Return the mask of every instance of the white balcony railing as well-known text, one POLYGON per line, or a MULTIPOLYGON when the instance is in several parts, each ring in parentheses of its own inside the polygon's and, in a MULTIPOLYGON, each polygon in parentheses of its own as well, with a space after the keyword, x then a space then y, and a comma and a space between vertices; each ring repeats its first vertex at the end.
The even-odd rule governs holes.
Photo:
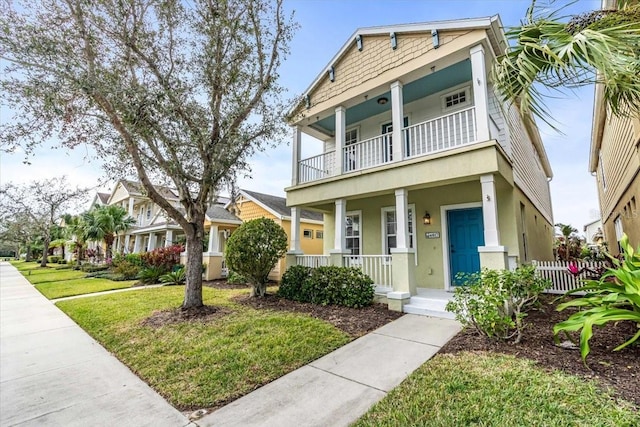
POLYGON ((405 141, 404 154, 405 158, 410 158, 420 156, 451 149, 464 145, 476 142, 476 134, 475 107, 466 109, 431 120, 416 124, 403 129, 403 136, 405 141))
POLYGON ((344 163, 344 173, 368 168, 383 164, 392 161, 392 142, 391 133, 378 136, 361 141, 347 146, 343 148, 344 163))
POLYGON ((300 183, 310 182, 328 177, 334 174, 335 168, 335 151, 330 151, 325 153, 302 160, 299 163, 299 175, 298 179, 300 183))
MULTIPOLYGON (((402 130, 403 148, 403 159, 414 158, 452 149, 477 142, 475 106, 407 127, 402 130)), ((351 172, 369 168, 399 160, 393 158, 392 133, 388 133, 345 146, 342 151, 343 161, 343 173, 351 172)), ((335 150, 299 161, 299 183, 310 182, 334 175, 338 172, 335 168, 335 150)))
POLYGON ((323 266, 329 266, 329 256, 319 255, 296 255, 296 265, 299 265, 312 268, 315 268, 323 266))
POLYGON ((348 267, 354 267, 359 268, 372 279, 377 289, 382 290, 392 290, 392 255, 344 255, 344 265, 348 267))

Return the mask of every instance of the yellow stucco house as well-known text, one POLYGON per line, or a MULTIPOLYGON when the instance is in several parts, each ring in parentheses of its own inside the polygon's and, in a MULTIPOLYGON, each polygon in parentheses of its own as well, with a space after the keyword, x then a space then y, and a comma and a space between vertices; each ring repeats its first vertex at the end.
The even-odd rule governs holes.
MULTIPOLYGON (((291 240, 291 210, 287 206, 285 198, 241 189, 234 202, 227 205, 228 209, 244 222, 254 219, 263 217, 272 219, 284 229, 287 235, 291 240)), ((323 214, 313 211, 301 210, 299 219, 298 233, 301 237, 300 244, 302 250, 307 254, 314 254, 319 255, 323 253, 324 239, 323 214)), ((286 261, 284 257, 272 271, 269 277, 272 280, 280 280, 282 274, 285 270, 286 261)))
POLYGON ((419 313, 442 312, 459 273, 477 271, 482 267, 507 269, 532 260, 552 260, 553 225, 549 185, 553 173, 533 118, 522 119, 515 106, 501 104, 490 81, 490 64, 507 46, 499 16, 357 29, 315 79, 289 114, 289 124, 293 127, 292 185, 285 189, 295 231, 303 210, 313 210, 324 215, 323 256, 309 256, 300 233, 292 233, 288 264, 323 264, 359 266, 374 279, 379 298, 388 302, 391 309, 419 313), (301 158, 302 133, 321 141, 322 151, 310 158, 301 158))

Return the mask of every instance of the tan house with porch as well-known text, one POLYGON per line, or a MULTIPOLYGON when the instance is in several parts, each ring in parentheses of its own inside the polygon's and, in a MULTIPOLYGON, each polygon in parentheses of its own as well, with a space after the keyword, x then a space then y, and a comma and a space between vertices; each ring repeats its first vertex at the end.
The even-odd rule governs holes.
POLYGON ((358 266, 374 279, 379 297, 387 300, 391 309, 409 312, 442 314, 448 294, 457 284, 456 274, 477 271, 482 267, 498 269, 511 268, 534 259, 551 261, 554 228, 549 188, 552 172, 537 128, 530 116, 523 120, 515 106, 501 104, 490 81, 490 64, 507 46, 499 16, 357 29, 306 90, 301 101, 290 110, 289 123, 293 129, 292 185, 285 190, 293 224, 288 263, 325 264, 358 266), (306 254, 299 231, 302 210, 312 210, 324 214, 324 248, 322 257, 306 254), (311 158, 300 158, 303 133, 321 141, 322 151, 311 158))

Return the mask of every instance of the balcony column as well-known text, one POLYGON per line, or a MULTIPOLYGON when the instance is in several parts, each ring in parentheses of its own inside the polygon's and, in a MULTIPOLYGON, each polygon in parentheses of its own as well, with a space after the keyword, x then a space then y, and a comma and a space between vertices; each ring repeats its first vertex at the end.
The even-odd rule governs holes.
POLYGON ((346 248, 346 199, 337 199, 335 202, 334 223, 335 227, 334 232, 334 249, 330 251, 330 264, 336 266, 343 266, 343 256, 350 253, 346 248))
POLYGON ((472 80, 476 122, 476 141, 485 141, 490 139, 490 135, 488 109, 488 100, 487 77, 485 62, 485 55, 484 48, 480 44, 470 48, 470 53, 472 72, 472 80))
POLYGON ((335 170, 334 175, 339 175, 343 174, 345 157, 343 150, 345 145, 346 123, 346 110, 344 106, 340 106, 335 109, 335 170))
POLYGON ((400 81, 396 81, 390 84, 391 92, 392 120, 392 129, 393 127, 392 135, 392 161, 399 161, 403 159, 403 148, 402 139, 404 121, 402 84, 400 81))
POLYGON ((139 253, 141 252, 142 236, 139 234, 135 236, 133 253, 139 253))
POLYGON ((294 126, 292 134, 292 185, 294 186, 299 183, 299 165, 301 153, 301 130, 299 126, 294 126))
POLYGON ((209 236, 208 247, 207 252, 211 254, 212 253, 217 253, 219 248, 219 227, 220 226, 211 224, 209 232, 209 236))
POLYGON ((489 174, 480 176, 482 195, 482 204, 485 246, 478 247, 480 258, 480 263, 482 268, 497 269, 506 269, 508 265, 508 257, 507 248, 500 245, 498 214, 495 184, 495 178, 493 174, 489 174))
POLYGON ((286 268, 288 268, 297 264, 296 257, 303 254, 303 253, 300 247, 300 208, 296 207, 291 207, 291 220, 290 243, 290 250, 287 252, 285 260, 286 268))
POLYGON ((171 246, 173 243, 173 230, 168 230, 166 231, 165 240, 165 245, 163 246, 167 247, 171 246))
POLYGON ((128 215, 133 217, 134 204, 134 200, 131 196, 128 201, 128 215))

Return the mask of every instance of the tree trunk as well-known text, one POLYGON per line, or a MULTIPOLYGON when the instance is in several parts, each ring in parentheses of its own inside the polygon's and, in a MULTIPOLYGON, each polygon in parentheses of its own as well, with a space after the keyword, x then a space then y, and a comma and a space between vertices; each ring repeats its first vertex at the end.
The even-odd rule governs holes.
POLYGON ((202 261, 203 247, 204 225, 204 220, 190 223, 191 227, 185 231, 186 237, 186 244, 187 258, 185 268, 185 276, 186 280, 184 302, 183 300, 182 309, 196 308, 203 306, 202 288, 202 261))
POLYGON ((27 242, 26 246, 26 250, 25 261, 27 262, 31 262, 32 260, 32 250, 30 242, 27 242))
POLYGON ((105 256, 106 259, 111 259, 112 257, 112 246, 115 239, 113 235, 114 234, 109 234, 105 235, 104 240, 106 245, 105 256))
POLYGON ((50 237, 48 233, 46 233, 44 237, 42 258, 41 260, 40 267, 46 267, 47 265, 48 252, 50 241, 50 237))

